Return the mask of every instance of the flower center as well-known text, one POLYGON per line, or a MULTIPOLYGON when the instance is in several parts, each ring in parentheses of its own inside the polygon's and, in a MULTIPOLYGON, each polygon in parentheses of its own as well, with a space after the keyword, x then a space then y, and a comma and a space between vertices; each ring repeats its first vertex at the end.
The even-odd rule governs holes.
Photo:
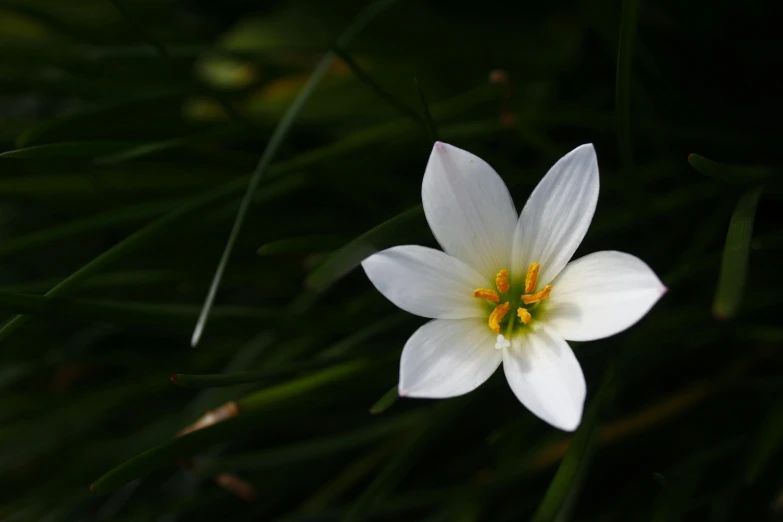
MULTIPOLYGON (((535 309, 542 300, 548 298, 552 289, 552 285, 547 285, 542 289, 536 292, 538 274, 540 270, 540 263, 532 262, 529 267, 525 279, 524 294, 514 303, 517 307, 517 316, 522 324, 528 325, 532 319, 531 310, 535 309)), ((511 288, 507 270, 500 270, 495 279, 497 290, 480 288, 473 291, 473 297, 483 299, 492 303, 500 303, 502 295, 508 292, 511 288)), ((488 320, 488 325, 493 332, 498 335, 496 348, 500 349, 510 347, 510 343, 500 332, 500 325, 505 318, 512 304, 510 300, 501 304, 497 304, 490 314, 488 320)), ((508 318, 508 327, 507 334, 511 334, 513 329, 514 317, 508 318)))

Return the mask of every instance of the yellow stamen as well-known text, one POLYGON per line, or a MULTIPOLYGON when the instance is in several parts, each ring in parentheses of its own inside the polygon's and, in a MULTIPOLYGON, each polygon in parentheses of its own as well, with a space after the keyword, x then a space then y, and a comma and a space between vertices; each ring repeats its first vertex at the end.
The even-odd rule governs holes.
POLYGON ((508 291, 510 287, 508 280, 508 274, 506 270, 501 270, 496 277, 496 285, 500 294, 502 294, 508 291))
POLYGON ((498 334, 500 330, 500 321, 504 318, 508 311, 510 306, 508 302, 502 304, 497 306, 490 315, 488 322, 489 326, 495 334, 498 334))
POLYGON ((548 298, 552 288, 552 285, 547 285, 542 290, 538 292, 533 294, 525 295, 521 296, 523 303, 527 305, 531 304, 536 303, 546 298, 548 298))
POLYGON ((532 262, 529 266, 525 282, 525 293, 531 293, 535 291, 537 280, 538 272, 539 274, 540 264, 536 262, 532 262))
POLYGON ((493 302, 497 303, 501 300, 498 295, 494 290, 480 288, 473 291, 473 297, 485 299, 493 302))
POLYGON ((522 307, 519 307, 517 313, 517 314, 521 321, 525 324, 529 324, 531 320, 531 315, 528 310, 522 307))

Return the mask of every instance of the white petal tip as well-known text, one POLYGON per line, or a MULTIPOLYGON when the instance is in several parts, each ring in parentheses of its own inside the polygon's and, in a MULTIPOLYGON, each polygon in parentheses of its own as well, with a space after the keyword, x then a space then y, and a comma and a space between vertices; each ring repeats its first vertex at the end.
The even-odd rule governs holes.
POLYGON ((581 423, 581 419, 579 419, 576 423, 564 424, 560 426, 554 426, 557 428, 567 432, 572 432, 576 431, 581 423))
POLYGON ((669 290, 669 288, 665 286, 663 286, 661 292, 661 296, 665 295, 669 290))
POLYGON ((408 391, 400 387, 398 387, 398 395, 400 398, 404 398, 408 397, 408 391))

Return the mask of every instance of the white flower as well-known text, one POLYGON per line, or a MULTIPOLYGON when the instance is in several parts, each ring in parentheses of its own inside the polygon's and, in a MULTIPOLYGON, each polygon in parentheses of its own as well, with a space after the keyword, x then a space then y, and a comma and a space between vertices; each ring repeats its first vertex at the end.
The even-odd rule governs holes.
POLYGON ((444 398, 462 395, 479 387, 503 363, 505 375, 516 397, 535 415, 557 428, 572 431, 580 424, 587 389, 582 370, 566 340, 588 341, 612 336, 638 322, 667 290, 646 263, 629 254, 613 251, 597 252, 568 263, 586 233, 594 213, 599 190, 598 165, 592 144, 579 146, 558 161, 536 187, 518 217, 508 190, 499 175, 484 161, 470 153, 439 141, 434 147, 426 168, 422 189, 423 208, 431 230, 445 252, 420 246, 397 246, 370 256, 361 263, 373 285, 391 302, 410 313, 434 319, 417 330, 406 343, 401 357, 399 391, 401 397, 444 398))

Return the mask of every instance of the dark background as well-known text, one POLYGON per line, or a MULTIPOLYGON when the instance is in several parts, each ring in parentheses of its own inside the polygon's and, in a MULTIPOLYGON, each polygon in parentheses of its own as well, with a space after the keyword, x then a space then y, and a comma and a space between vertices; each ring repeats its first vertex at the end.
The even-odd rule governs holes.
POLYGON ((390 2, 341 50, 352 62, 336 59, 289 129, 260 182, 228 263, 201 342, 191 349, 189 339, 249 181, 277 126, 314 69, 367 3, 298 1, 0 0, 0 249, 0 309, 9 320, 0 331, 0 521, 118 520, 428 520, 738 521, 783 519, 783 391, 780 185, 781 35, 772 3, 619 1, 549 2, 390 2), (443 401, 395 399, 399 354, 406 339, 425 320, 400 312, 375 291, 357 265, 367 253, 399 243, 435 244, 419 208, 421 179, 434 136, 487 159, 510 187, 518 208, 552 163, 577 144, 594 142, 602 174, 597 215, 577 255, 608 249, 626 251, 644 259, 671 290, 638 325, 606 341, 572 343, 588 382, 587 414, 576 435, 561 433, 533 417, 512 395, 500 372, 469 396, 443 401), (177 440, 175 434, 226 401, 237 401, 239 416, 177 440), (171 374, 226 374, 202 384, 171 374))

